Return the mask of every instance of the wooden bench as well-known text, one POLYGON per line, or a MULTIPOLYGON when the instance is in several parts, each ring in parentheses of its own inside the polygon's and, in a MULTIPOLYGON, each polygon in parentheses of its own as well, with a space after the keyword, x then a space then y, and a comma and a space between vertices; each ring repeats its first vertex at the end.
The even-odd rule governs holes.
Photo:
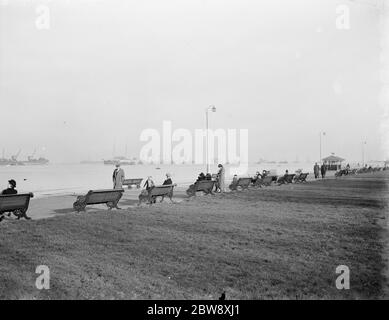
POLYGON ((208 180, 202 180, 196 182, 192 185, 189 188, 186 192, 188 196, 195 196, 197 191, 198 192, 202 191, 206 194, 213 194, 212 190, 213 190, 215 182, 216 181, 208 180))
POLYGON ((173 194, 173 190, 176 185, 177 184, 172 184, 174 185, 165 185, 155 186, 151 188, 147 191, 143 190, 139 196, 139 201, 138 205, 139 205, 143 202, 149 201, 148 202, 150 205, 157 202, 156 201, 157 197, 162 197, 160 202, 162 202, 166 196, 167 197, 169 198, 172 203, 174 201, 172 200, 173 194))
POLYGON ((23 218, 27 219, 31 219, 26 213, 28 209, 30 200, 33 196, 33 193, 23 193, 25 194, 2 195, 0 195, 0 221, 4 219, 4 213, 8 213, 8 217, 13 213, 18 219, 23 218))
POLYGON ((134 184, 138 189, 139 189, 141 185, 143 179, 141 178, 135 178, 131 179, 126 179, 123 181, 123 185, 126 186, 128 186, 128 189, 131 189, 134 184))
POLYGON ((243 190, 248 189, 248 188, 251 183, 252 178, 248 177, 244 178, 239 178, 235 184, 231 183, 229 187, 231 191, 236 190, 238 190, 238 188, 242 188, 240 189, 243 190))
POLYGON ((302 173, 297 177, 295 177, 295 181, 296 183, 300 183, 307 182, 306 180, 308 175, 310 174, 308 173, 302 173))
POLYGON ((292 183, 293 181, 293 177, 294 179, 295 174, 287 174, 278 178, 277 182, 279 185, 284 184, 292 183))
POLYGON ((266 177, 262 178, 260 182, 261 182, 261 185, 266 186, 270 186, 271 184, 274 180, 274 176, 264 176, 266 177))
POLYGON ((84 196, 78 196, 76 201, 74 202, 73 207, 76 212, 85 211, 87 205, 100 204, 106 204, 109 209, 110 210, 114 208, 119 209, 118 203, 121 198, 124 191, 123 189, 105 189, 101 190, 91 190, 84 196))

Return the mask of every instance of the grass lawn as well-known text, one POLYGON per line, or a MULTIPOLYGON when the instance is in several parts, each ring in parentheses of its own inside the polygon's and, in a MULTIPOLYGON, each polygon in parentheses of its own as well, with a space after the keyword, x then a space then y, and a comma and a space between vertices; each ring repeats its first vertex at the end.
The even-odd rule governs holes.
POLYGON ((383 293, 385 282, 383 253, 385 248, 382 237, 387 199, 386 174, 365 175, 366 178, 350 178, 268 188, 211 196, 206 196, 172 205, 168 203, 111 212, 103 210, 77 214, 73 213, 48 219, 27 221, 7 221, 0 223, 0 299, 217 299, 224 290, 228 299, 329 299, 379 298, 383 293), (36 290, 35 285, 35 267, 46 264, 50 269, 51 281, 49 290, 36 290), (337 290, 335 286, 337 265, 347 265, 350 269, 350 290, 337 290))

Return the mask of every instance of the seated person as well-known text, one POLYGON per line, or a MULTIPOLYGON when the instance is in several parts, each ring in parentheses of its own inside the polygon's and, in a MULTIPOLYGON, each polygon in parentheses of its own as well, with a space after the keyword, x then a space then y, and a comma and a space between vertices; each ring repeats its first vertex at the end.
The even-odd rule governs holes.
POLYGON ((259 172, 258 170, 255 175, 251 180, 251 181, 254 185, 258 180, 259 179, 263 178, 262 177, 262 176, 259 172))
POLYGON ((171 178, 171 174, 169 173, 166 174, 166 179, 163 183, 163 185, 172 185, 173 183, 171 178))
POLYGON ((15 189, 16 187, 16 181, 12 179, 8 181, 9 185, 9 187, 8 188, 3 190, 1 194, 4 195, 6 195, 17 194, 17 190, 15 189))
POLYGON ((233 177, 232 183, 231 183, 229 187, 231 191, 232 190, 236 190, 238 182, 238 180, 239 180, 237 175, 235 174, 233 177))
POLYGON ((205 180, 212 180, 212 175, 209 173, 207 173, 205 177, 205 180))
POLYGON ((201 172, 198 177, 197 180, 198 181, 200 181, 205 180, 205 176, 203 172, 201 172))

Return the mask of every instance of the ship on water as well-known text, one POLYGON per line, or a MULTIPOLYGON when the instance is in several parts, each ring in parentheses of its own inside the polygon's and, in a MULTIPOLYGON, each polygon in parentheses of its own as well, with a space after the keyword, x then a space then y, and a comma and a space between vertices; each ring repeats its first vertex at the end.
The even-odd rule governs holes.
POLYGON ((27 157, 27 161, 20 161, 25 165, 45 165, 49 163, 49 160, 43 157, 35 158, 34 157, 36 153, 36 149, 35 149, 32 155, 31 155, 27 157))
POLYGON ((12 155, 10 159, 6 158, 4 154, 4 148, 3 151, 2 158, 0 158, 0 165, 3 166, 9 166, 24 165, 22 162, 17 160, 18 157, 21 151, 20 149, 16 155, 12 155))
POLYGON ((122 165, 134 165, 138 163, 135 160, 126 158, 127 157, 121 156, 117 156, 112 159, 104 160, 104 164, 107 165, 114 165, 118 163, 119 163, 122 165))

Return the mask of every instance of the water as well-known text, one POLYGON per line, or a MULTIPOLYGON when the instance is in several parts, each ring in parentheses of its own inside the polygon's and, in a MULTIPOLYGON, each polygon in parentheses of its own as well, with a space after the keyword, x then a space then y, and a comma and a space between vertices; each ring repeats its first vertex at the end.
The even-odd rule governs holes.
MULTIPOLYGON (((7 187, 9 178, 17 181, 17 189, 19 193, 26 192, 33 192, 36 197, 55 195, 71 194, 85 192, 91 189, 99 189, 112 188, 112 175, 114 166, 99 164, 61 164, 14 166, 0 166, 0 189, 4 189, 7 187)), ((156 184, 162 184, 165 178, 166 173, 172 174, 173 181, 179 185, 186 186, 194 182, 199 173, 206 171, 204 165, 132 165, 127 166, 122 166, 125 172, 126 178, 146 178, 151 175, 156 184)), ((252 175, 257 171, 268 170, 275 170, 279 174, 283 174, 287 168, 291 173, 298 169, 302 169, 306 171, 312 172, 313 163, 292 163, 290 164, 250 164, 248 173, 252 175)), ((226 165, 226 180, 232 179, 229 169, 235 167, 226 165)), ((211 172, 216 173, 218 168, 214 164, 211 168, 211 172)))

